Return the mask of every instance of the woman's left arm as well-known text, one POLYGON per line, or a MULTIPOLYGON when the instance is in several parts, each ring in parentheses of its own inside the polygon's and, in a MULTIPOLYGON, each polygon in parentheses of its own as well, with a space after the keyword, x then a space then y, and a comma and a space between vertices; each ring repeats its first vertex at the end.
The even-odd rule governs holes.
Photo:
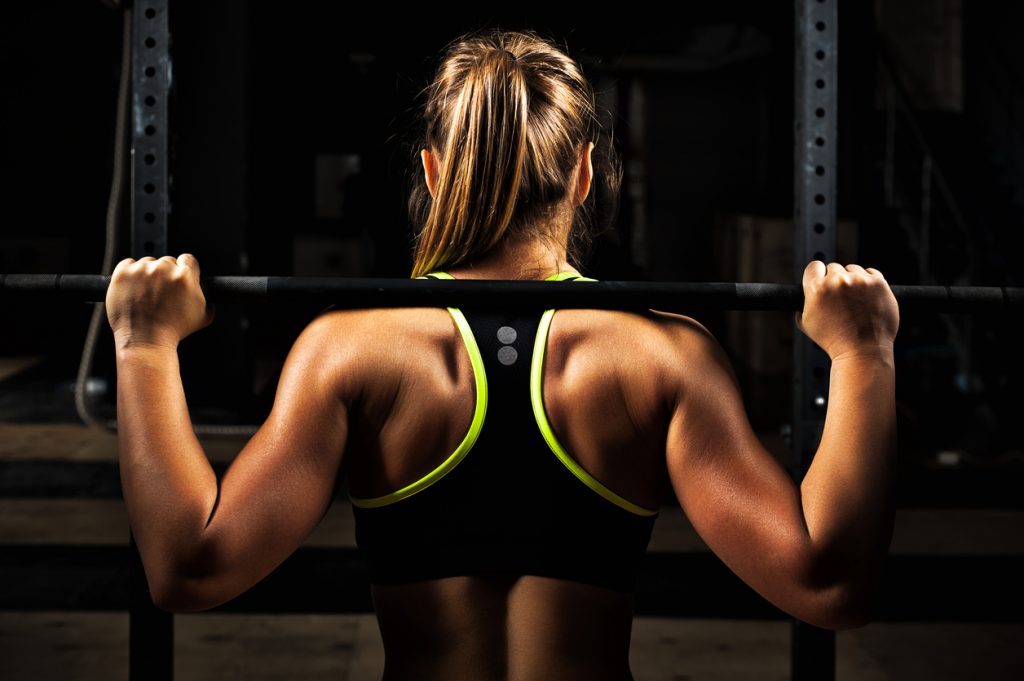
POLYGON ((163 609, 182 612, 208 609, 237 596, 261 580, 289 556, 320 521, 332 501, 347 434, 347 411, 338 371, 324 363, 337 336, 328 317, 319 316, 300 335, 284 363, 272 413, 227 470, 220 485, 193 430, 180 377, 177 346, 181 339, 211 323, 213 316, 200 289, 198 263, 187 253, 178 258, 123 260, 114 271, 107 295, 107 312, 115 337, 118 384, 117 400, 119 453, 122 487, 131 528, 137 542, 154 602, 163 609))

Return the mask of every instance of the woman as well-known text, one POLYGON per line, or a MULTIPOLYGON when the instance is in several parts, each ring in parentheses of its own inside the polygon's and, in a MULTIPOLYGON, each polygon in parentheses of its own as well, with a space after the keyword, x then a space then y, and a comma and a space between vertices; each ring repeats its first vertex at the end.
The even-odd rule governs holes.
MULTIPOLYGON (((358 541, 368 558, 389 679, 630 679, 628 657, 635 570, 650 535, 666 476, 695 529, 718 556, 766 599, 806 622, 837 629, 865 624, 892 526, 895 435, 893 344, 898 325, 897 303, 880 272, 813 260, 804 271, 805 306, 796 323, 832 358, 830 402, 819 451, 801 486, 796 486, 751 430, 726 354, 705 328, 691 318, 674 314, 584 310, 526 313, 494 310, 392 309, 325 312, 303 331, 286 359, 271 415, 218 482, 192 430, 177 366, 176 344, 214 318, 202 295, 195 257, 123 260, 114 271, 106 303, 117 346, 119 441, 125 501, 155 602, 164 609, 183 612, 209 609, 249 589, 292 553, 324 515, 343 470, 353 499, 358 541)), ((591 209, 595 179, 615 190, 619 175, 599 168, 609 150, 596 117, 593 92, 574 60, 534 33, 492 31, 469 35, 450 45, 427 94, 420 189, 412 192, 411 213, 419 229, 413 275, 473 279, 574 279, 580 272, 569 262, 591 209)))

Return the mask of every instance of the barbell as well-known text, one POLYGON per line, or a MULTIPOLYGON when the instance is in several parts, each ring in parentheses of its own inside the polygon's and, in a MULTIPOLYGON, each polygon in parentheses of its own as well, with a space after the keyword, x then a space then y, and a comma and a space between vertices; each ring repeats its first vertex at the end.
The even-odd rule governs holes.
MULTIPOLYGON (((504 306, 533 308, 648 309, 675 310, 711 309, 728 310, 801 310, 803 306, 803 287, 795 284, 717 282, 576 281, 569 285, 564 282, 507 280, 459 280, 261 276, 201 276, 201 286, 208 301, 218 303, 331 303, 340 308, 415 307, 453 307, 492 306, 500 297, 504 306)), ((1004 311, 1024 309, 1024 287, 915 285, 889 285, 902 310, 967 313, 1004 311)), ((111 276, 80 274, 0 274, 0 295, 42 297, 69 302, 103 302, 111 276)))

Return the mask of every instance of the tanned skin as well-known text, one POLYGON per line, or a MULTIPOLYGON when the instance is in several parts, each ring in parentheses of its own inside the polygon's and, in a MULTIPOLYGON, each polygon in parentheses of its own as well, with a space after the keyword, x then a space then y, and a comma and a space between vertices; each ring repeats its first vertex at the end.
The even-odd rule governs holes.
MULTIPOLYGON (((784 611, 818 626, 841 630, 866 624, 892 530, 896 435, 893 345, 899 318, 896 302, 881 272, 812 260, 804 272, 805 307, 796 324, 832 358, 829 399, 821 444, 803 482, 797 486, 753 433, 727 355, 709 332, 693 318, 658 312, 560 310, 552 322, 543 383, 544 404, 557 437, 583 468, 613 491, 642 506, 657 507, 666 480, 703 541, 745 582, 784 611)), ((458 330, 444 309, 399 309, 326 312, 312 321, 295 342, 284 364, 271 414, 218 482, 192 429, 179 371, 177 344, 213 321, 199 285, 199 264, 191 254, 119 262, 107 293, 107 312, 116 340, 120 464, 125 503, 156 605, 176 613, 210 609, 246 591, 290 556, 323 517, 342 474, 356 497, 383 495, 418 479, 451 453, 468 429, 475 399, 472 369, 458 330)), ((630 680, 628 657, 633 605, 631 596, 591 585, 540 577, 465 576, 372 589, 386 654, 385 679, 630 680)), ((572 271, 562 250, 537 242, 508 242, 473 264, 447 270, 458 279, 539 279, 558 271, 572 271)))

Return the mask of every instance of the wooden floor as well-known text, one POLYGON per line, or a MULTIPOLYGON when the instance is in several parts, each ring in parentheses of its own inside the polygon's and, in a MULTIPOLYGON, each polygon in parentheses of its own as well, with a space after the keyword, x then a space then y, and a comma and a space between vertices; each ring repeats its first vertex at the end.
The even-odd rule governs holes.
MULTIPOLYGON (((175 680, 180 681, 307 681, 379 681, 383 665, 383 652, 374 618, 370 615, 245 615, 203 613, 175 616, 175 680)), ((837 635, 837 680, 842 681, 1008 681, 1024 678, 1021 626, 1013 625, 973 624, 877 624, 837 635)), ((636 681, 783 681, 789 678, 789 624, 781 622, 639 618, 634 623, 631 664, 636 681)), ((0 613, 0 679, 128 681, 128 617, 126 613, 0 613)))
MULTIPOLYGON (((181 681, 237 679, 322 679, 362 681, 379 680, 384 657, 375 620, 369 615, 257 615, 201 613, 175 616, 175 678, 181 681)), ((841 681, 940 681, 944 680, 997 681, 1024 679, 1024 626, 987 624, 875 623, 861 629, 837 634, 837 678, 841 681)), ((667 619, 638 616, 634 624, 631 662, 637 681, 783 680, 789 678, 789 624, 785 622, 667 619)), ((125 612, 0 612, 0 679, 47 679, 115 680, 128 678, 128 618, 125 612)), ((0 498, 0 552, 4 544, 127 544, 127 522, 121 500, 0 498)), ((893 553, 1024 555, 1024 513, 1011 511, 908 511, 899 511, 892 549, 893 553)), ((0 460, 116 461, 116 437, 76 425, 0 423, 0 460)), ((656 527, 650 551, 698 551, 707 549, 678 509, 664 508, 656 527)), ((354 538, 350 507, 338 502, 306 543, 311 546, 353 546, 354 538)), ((200 438, 210 460, 228 462, 243 447, 243 439, 200 438)))

